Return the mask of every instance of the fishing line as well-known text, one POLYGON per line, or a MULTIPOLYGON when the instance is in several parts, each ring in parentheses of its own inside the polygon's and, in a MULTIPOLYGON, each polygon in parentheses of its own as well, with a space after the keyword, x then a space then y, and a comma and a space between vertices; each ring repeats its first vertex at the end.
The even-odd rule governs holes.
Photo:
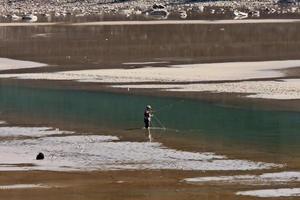
POLYGON ((160 120, 154 115, 153 118, 154 116, 154 118, 165 131, 166 129, 166 128, 160 120))

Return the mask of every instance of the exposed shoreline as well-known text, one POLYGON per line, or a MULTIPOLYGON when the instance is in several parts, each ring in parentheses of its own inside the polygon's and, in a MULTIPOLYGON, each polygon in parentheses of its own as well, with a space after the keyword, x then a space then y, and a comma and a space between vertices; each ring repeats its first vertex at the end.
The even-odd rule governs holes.
MULTIPOLYGON (((245 106, 255 106, 267 109, 298 111, 299 97, 298 85, 299 75, 297 72, 298 67, 297 60, 291 60, 287 61, 244 62, 179 65, 169 65, 166 63, 162 63, 168 67, 153 67, 126 69, 103 69, 33 73, 25 73, 26 69, 21 73, 5 73, 0 74, 3 84, 12 84, 20 82, 30 87, 38 87, 70 89, 93 91, 104 91, 128 94, 158 96, 167 96, 201 100, 218 103, 221 102, 226 105, 245 106), (218 71, 226 69, 226 72, 222 73, 218 71), (39 86, 32 86, 36 84, 37 82, 39 86)), ((150 63, 159 65, 160 63, 150 63)))
MULTIPOLYGON (((74 188, 81 189, 85 187, 84 196, 88 190, 92 192, 94 187, 97 187, 97 191, 92 199, 106 196, 105 192, 99 192, 99 188, 104 191, 110 190, 114 191, 114 194, 121 194, 123 199, 132 199, 131 193, 144 192, 149 190, 149 181, 151 181, 151 187, 161 199, 189 198, 191 195, 195 195, 194 189, 197 189, 197 197, 210 193, 211 185, 215 189, 216 185, 220 191, 227 193, 228 200, 235 197, 236 193, 243 190, 243 185, 241 188, 239 183, 232 183, 221 185, 216 184, 213 182, 206 184, 191 184, 183 180, 194 177, 198 178, 209 179, 209 176, 214 176, 222 178, 224 174, 233 176, 234 177, 267 178, 266 180, 262 179, 265 186, 274 187, 274 181, 276 186, 280 186, 284 183, 276 183, 277 177, 281 177, 283 181, 292 186, 298 185, 299 179, 299 172, 279 171, 285 169, 263 169, 263 165, 260 163, 261 170, 249 170, 245 171, 237 170, 231 170, 227 172, 222 171, 190 170, 170 170, 166 169, 156 170, 124 170, 100 171, 73 171, 72 169, 65 171, 56 170, 50 171, 28 170, 25 174, 23 170, 19 171, 6 171, 0 179, 0 183, 1 195, 9 195, 9 191, 13 191, 17 190, 21 193, 25 192, 28 193, 34 192, 38 196, 49 192, 60 197, 65 195, 58 192, 62 187, 64 192, 71 190, 74 195, 74 188), (176 191, 176 196, 170 196, 160 192, 160 187, 169 188, 167 190, 176 191), (201 191, 201 188, 205 188, 205 192, 201 191), (178 187, 182 191, 177 191, 178 187), (257 173, 262 175, 256 176, 257 173)), ((246 183, 247 187, 255 189, 262 186, 254 181, 252 185, 250 180, 250 184, 246 183)), ((47 140, 47 136, 36 140, 38 141, 47 140)), ((42 165, 47 165, 48 160, 44 160, 42 165)), ((147 199, 147 197, 139 196, 140 199, 147 199)), ((81 190, 77 190, 76 194, 81 194, 81 190)), ((43 131, 47 134, 47 129, 40 129, 43 131)), ((41 136, 39 135, 32 135, 32 138, 41 136)), ((24 164, 19 166, 27 168, 24 164)), ((53 134, 56 130, 50 130, 53 134)), ((93 137, 91 134, 85 137, 93 137)), ((189 162, 195 162, 192 158, 189 162)), ((33 140, 31 139, 29 143, 32 144, 33 140)), ((203 156, 210 156, 209 153, 203 156)), ((60 160, 55 159, 55 163, 60 160)), ((28 198, 23 196, 22 199, 28 198)), ((175 159, 171 156, 171 160, 175 159)), ((58 138, 65 138, 63 136, 58 138)), ((103 149, 98 147, 97 149, 103 149)))
POLYGON ((86 1, 47 1, 38 0, 33 3, 30 1, 11 1, 7 3, 0 4, 0 10, 2 14, 0 21, 13 22, 22 21, 23 17, 29 14, 32 14, 38 17, 32 22, 41 21, 46 21, 51 22, 56 21, 90 21, 94 18, 104 21, 111 19, 118 20, 133 20, 174 19, 220 19, 225 18, 229 19, 257 18, 270 18, 270 16, 277 18, 288 18, 289 15, 295 18, 300 18, 300 11, 295 1, 275 1, 271 0, 259 1, 224 1, 202 2, 197 1, 189 2, 180 0, 156 1, 151 0, 135 1, 125 1, 121 2, 114 0, 108 0, 98 1, 94 0, 86 1), (248 15, 238 15, 234 13, 235 10, 241 11, 248 15), (91 18, 87 20, 83 17, 91 18), (156 10, 160 12, 152 12, 156 10))
POLYGON ((228 19, 226 20, 161 20, 139 21, 105 21, 77 22, 73 23, 67 22, 39 22, 35 23, 25 22, 19 23, 21 22, 7 23, 0 23, 0 27, 11 27, 32 26, 60 26, 64 25, 77 26, 116 26, 133 25, 137 26, 138 25, 201 25, 201 24, 205 25, 214 24, 218 25, 225 24, 267 24, 272 23, 270 24, 293 23, 300 23, 300 19, 272 19, 255 19, 233 20, 228 19))

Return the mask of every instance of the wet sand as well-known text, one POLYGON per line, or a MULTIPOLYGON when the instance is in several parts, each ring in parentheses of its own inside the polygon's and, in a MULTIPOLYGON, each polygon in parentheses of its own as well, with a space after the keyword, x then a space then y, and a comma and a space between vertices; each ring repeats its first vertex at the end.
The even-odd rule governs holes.
MULTIPOLYGON (((188 184, 181 181, 183 177, 193 177, 202 174, 200 173, 171 171, 115 171, 117 172, 68 173, 44 172, 32 172, 28 173, 18 172, 9 172, 0 177, 0 184, 5 183, 5 184, 19 182, 17 183, 34 184, 36 183, 50 186, 50 188, 38 188, 10 190, 0 190, 1 196, 6 199, 65 199, 69 198, 76 199, 97 199, 101 198, 110 199, 162 199, 166 200, 175 199, 221 199, 253 199, 253 197, 241 196, 236 196, 235 193, 241 190, 250 190, 258 187, 252 186, 245 186, 237 184, 229 185, 225 186, 188 184)), ((294 187, 299 187, 299 184, 294 184, 294 187)))
POLYGON ((237 198, 229 191, 235 191, 234 187, 230 187, 226 190, 219 188, 205 186, 201 187, 180 182, 181 178, 196 175, 188 172, 166 171, 117 171, 115 172, 103 172, 81 173, 66 173, 44 172, 32 172, 28 173, 20 172, 9 172, 0 178, 0 184, 5 183, 5 184, 18 182, 19 183, 41 183, 45 185, 53 186, 53 188, 6 190, 1 190, 1 197, 8 199, 66 199, 70 198, 75 199, 97 199, 101 198, 108 199, 167 199, 165 200, 174 199, 216 199, 220 198, 225 199, 237 198))

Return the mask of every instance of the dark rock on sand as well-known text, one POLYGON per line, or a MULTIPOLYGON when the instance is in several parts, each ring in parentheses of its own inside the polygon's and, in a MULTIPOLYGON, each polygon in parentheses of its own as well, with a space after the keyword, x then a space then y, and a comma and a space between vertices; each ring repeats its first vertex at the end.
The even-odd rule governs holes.
POLYGON ((44 158, 44 154, 40 152, 36 157, 36 160, 43 160, 44 158))

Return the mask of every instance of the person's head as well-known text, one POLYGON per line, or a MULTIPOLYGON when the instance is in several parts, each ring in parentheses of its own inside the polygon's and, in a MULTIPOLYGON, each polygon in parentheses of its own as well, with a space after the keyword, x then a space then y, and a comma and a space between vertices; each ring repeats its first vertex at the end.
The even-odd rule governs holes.
POLYGON ((151 105, 147 105, 146 108, 146 110, 151 110, 152 109, 151 105))

